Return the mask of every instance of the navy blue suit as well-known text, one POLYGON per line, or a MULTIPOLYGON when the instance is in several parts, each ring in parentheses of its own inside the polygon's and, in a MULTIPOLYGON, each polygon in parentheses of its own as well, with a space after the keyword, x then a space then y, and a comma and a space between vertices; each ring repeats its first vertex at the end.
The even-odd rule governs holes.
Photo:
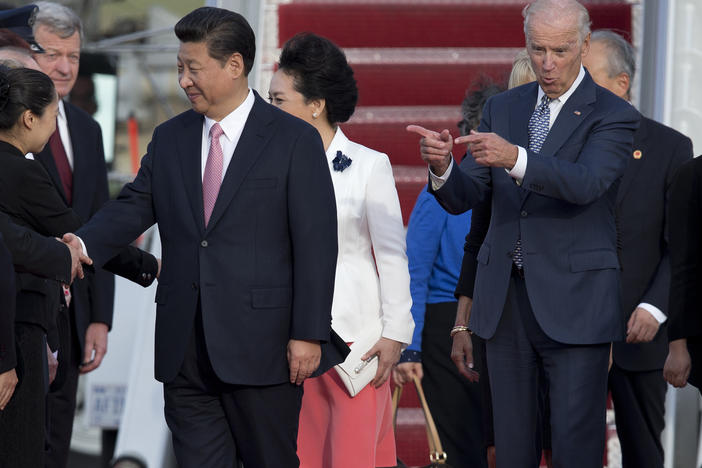
MULTIPOLYGON (((486 237, 478 254, 478 267, 470 327, 486 340, 495 412, 495 426, 498 463, 503 466, 539 466, 536 452, 527 453, 536 446, 532 428, 536 426, 537 367, 544 367, 550 388, 553 459, 570 467, 600 465, 603 447, 608 343, 623 339, 625 323, 620 304, 620 277, 615 220, 616 191, 631 151, 633 135, 641 117, 631 105, 595 84, 588 73, 561 109, 539 153, 529 151, 526 172, 520 186, 503 169, 480 166, 468 156, 434 195, 450 213, 464 212, 492 194, 492 216, 486 237), (517 238, 521 237, 524 265, 522 278, 513 272, 512 254, 517 238)), ((479 131, 496 133, 511 143, 528 149, 528 122, 536 106, 538 83, 530 83, 493 97, 486 103, 479 131)))
MULTIPOLYGON (((287 346, 289 339, 330 341, 331 309, 337 252, 337 230, 334 192, 321 139, 316 129, 268 104, 257 96, 229 165, 207 228, 204 223, 201 168, 201 141, 204 116, 189 110, 157 127, 135 180, 124 187, 117 199, 108 203, 78 233, 86 244, 90 256, 99 266, 154 223, 158 223, 162 243, 163 263, 157 293, 155 377, 166 384, 166 415, 172 430, 171 418, 186 417, 201 408, 184 407, 181 415, 169 412, 169 399, 196 380, 197 387, 218 388, 217 393, 232 394, 233 390, 289 384, 287 346)), ((279 421, 241 414, 229 421, 244 463, 254 466, 289 466, 291 458, 270 462, 263 458, 285 454, 295 458, 295 438, 285 441, 285 448, 274 433, 268 436, 277 446, 264 449, 265 454, 247 454, 245 450, 257 450, 255 442, 245 443, 252 429, 287 424, 296 432, 300 393, 292 399, 297 407, 279 414, 279 421), (239 424, 250 425, 239 432, 239 424)), ((195 448, 192 440, 205 437, 217 429, 203 427, 199 432, 184 432, 198 427, 189 418, 185 427, 173 432, 177 450, 188 443, 196 453, 217 442, 203 442, 195 448)), ((323 348, 322 371, 343 360, 343 355, 331 356, 331 349, 323 348)), ((180 451, 179 463, 190 466, 200 462, 180 451)))

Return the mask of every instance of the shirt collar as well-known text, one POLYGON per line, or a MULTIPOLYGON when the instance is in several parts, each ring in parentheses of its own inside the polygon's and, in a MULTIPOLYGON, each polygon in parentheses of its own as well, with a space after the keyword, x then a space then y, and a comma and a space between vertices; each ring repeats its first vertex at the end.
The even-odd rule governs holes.
POLYGON ((336 156, 337 151, 344 151, 347 145, 348 139, 342 131, 340 127, 337 127, 334 138, 332 140, 326 152, 327 159, 331 162, 336 156))
MULTIPOLYGON (((583 80, 585 76, 585 68, 581 65, 579 73, 577 77, 569 89, 559 97, 553 100, 552 102, 558 102, 563 105, 564 105, 580 84, 583 80)), ((538 88, 537 103, 537 107, 545 93, 540 85, 538 88)))
POLYGON ((58 106, 58 117, 64 122, 68 121, 67 120, 65 110, 65 108, 63 100, 59 99, 58 106))
MULTIPOLYGON (((249 89, 248 94, 244 101, 235 109, 221 120, 218 122, 220 125, 226 137, 231 141, 237 133, 239 133, 245 124, 255 100, 253 92, 249 89)), ((209 117, 205 116, 205 129, 208 136, 211 128, 217 122, 209 117)))

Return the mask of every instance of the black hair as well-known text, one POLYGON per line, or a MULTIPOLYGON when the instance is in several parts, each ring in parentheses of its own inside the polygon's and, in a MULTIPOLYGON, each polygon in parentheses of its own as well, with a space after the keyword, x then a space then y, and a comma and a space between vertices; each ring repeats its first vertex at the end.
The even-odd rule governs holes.
POLYGON ((488 98, 499 93, 505 91, 504 87, 500 86, 487 77, 482 77, 468 89, 465 97, 461 105, 462 119, 457 125, 461 135, 467 135, 470 131, 478 128, 482 115, 483 108, 488 98))
POLYGON ((41 72, 32 69, 24 68, 11 69, 1 65, 0 70, 0 130, 6 130, 12 128, 17 122, 24 111, 28 110, 40 117, 57 96, 53 82, 48 76, 41 72))
POLYGON ((248 75, 253 66, 256 49, 254 33, 246 19, 240 14, 224 9, 212 7, 200 7, 180 19, 175 26, 175 33, 180 42, 206 42, 209 55, 224 64, 233 53, 240 53, 244 62, 244 75, 248 75))
POLYGON ((311 33, 299 33, 285 43, 279 59, 279 68, 292 77, 294 87, 307 101, 315 99, 324 99, 329 123, 333 125, 347 121, 353 113, 358 99, 358 91, 352 68, 350 67, 342 50, 328 39, 311 33))

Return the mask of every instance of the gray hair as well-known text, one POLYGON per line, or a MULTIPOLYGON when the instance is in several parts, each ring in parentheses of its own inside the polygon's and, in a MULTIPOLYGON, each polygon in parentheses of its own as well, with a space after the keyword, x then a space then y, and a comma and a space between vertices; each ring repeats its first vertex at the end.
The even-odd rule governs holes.
POLYGON ((0 58, 0 66, 3 66, 12 69, 20 68, 24 68, 24 65, 17 60, 10 58, 0 58))
POLYGON ((524 32, 528 41, 529 36, 529 25, 532 18, 535 14, 545 12, 555 17, 563 17, 569 15, 576 14, 580 41, 581 45, 591 31, 591 23, 588 11, 583 5, 576 0, 537 0, 532 3, 525 6, 522 12, 524 19, 524 32))
POLYGON ((636 67, 634 47, 620 35, 613 31, 609 30, 597 30, 592 33, 591 42, 602 42, 608 50, 607 59, 607 71, 610 79, 623 73, 628 74, 630 83, 633 81, 636 67))
POLYGON ((82 44, 83 36, 83 30, 81 21, 77 14, 69 8, 63 5, 46 1, 38 1, 34 3, 38 8, 33 19, 33 33, 36 34, 38 27, 42 25, 46 27, 53 33, 62 38, 67 38, 78 32, 82 44))

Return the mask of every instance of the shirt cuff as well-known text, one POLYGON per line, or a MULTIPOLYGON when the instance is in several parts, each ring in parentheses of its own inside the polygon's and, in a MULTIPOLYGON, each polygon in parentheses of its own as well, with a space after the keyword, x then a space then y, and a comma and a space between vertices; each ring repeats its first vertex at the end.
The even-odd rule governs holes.
POLYGON ((449 165, 447 169, 442 176, 438 176, 433 173, 430 166, 429 169, 429 173, 432 185, 432 190, 436 191, 440 189, 448 179, 451 173, 453 166, 453 158, 452 158, 449 165))
POLYGON ((641 303, 637 306, 647 311, 661 324, 665 322, 667 318, 663 312, 658 308, 648 303, 641 303))
POLYGON ((527 150, 520 146, 517 146, 518 150, 518 155, 517 160, 515 164, 511 170, 505 169, 508 174, 514 179, 518 185, 520 185, 525 175, 527 164, 527 150))
POLYGON ((406 349, 406 350, 402 352, 400 359, 397 363, 412 362, 421 362, 421 352, 419 351, 406 349))
POLYGON ((83 254, 87 257, 89 257, 88 253, 87 248, 83 241, 80 237, 76 236, 76 237, 79 241, 80 242, 83 254))

